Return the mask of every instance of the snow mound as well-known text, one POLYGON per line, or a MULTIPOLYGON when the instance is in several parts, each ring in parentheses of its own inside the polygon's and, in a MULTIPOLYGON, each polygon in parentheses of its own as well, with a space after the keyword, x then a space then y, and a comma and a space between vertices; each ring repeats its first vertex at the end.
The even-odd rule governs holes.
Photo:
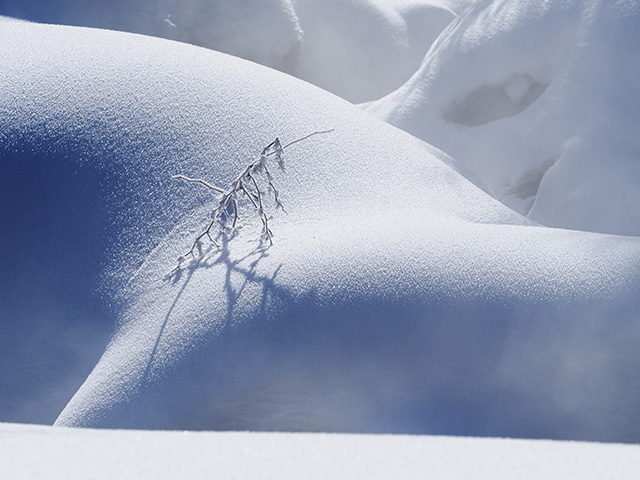
MULTIPOLYGON (((14 205, 1 211, 0 220, 5 235, 0 238, 2 251, 11 252, 3 261, 0 350, 2 365, 12 365, 1 373, 0 419, 12 421, 52 423, 98 360, 119 313, 119 291, 146 256, 187 212, 211 200, 211 196, 170 179, 178 171, 224 183, 237 174, 238 169, 278 135, 291 141, 319 129, 341 127, 342 133, 308 140, 308 149, 347 137, 347 144, 359 149, 361 130, 370 127, 368 116, 339 99, 286 76, 236 59, 174 42, 155 42, 147 37, 32 24, 4 19, 2 33, 3 76, 0 80, 0 193, 4 205, 14 205), (313 113, 320 105, 327 110, 327 118, 313 113), (329 113, 347 111, 337 119, 329 113)), ((341 210, 341 191, 368 191, 362 202, 375 196, 372 213, 378 202, 389 203, 382 165, 371 171, 380 177, 379 184, 366 185, 367 178, 346 163, 340 167, 324 166, 327 171, 291 178, 283 193, 286 207, 288 195, 308 189, 311 205, 321 197, 315 174, 329 182, 336 175, 353 176, 348 185, 336 183, 321 194, 325 201, 316 208, 341 210)), ((433 156, 447 157, 404 134, 401 141, 426 154, 452 183, 467 183, 433 156)), ((514 217, 497 204, 469 212, 471 216, 493 218, 514 217)), ((455 195, 444 194, 440 201, 463 210, 467 207, 455 195)), ((373 122, 381 139, 394 129, 373 122)), ((363 172, 371 170, 363 155, 357 168, 363 172)), ((322 166, 326 162, 319 152, 312 160, 322 166)), ((377 140, 366 151, 375 158, 377 140)), ((287 208, 291 220, 297 214, 295 209, 287 208)), ((302 215, 312 219, 315 214, 304 210, 302 215)), ((304 167, 290 164, 291 172, 304 167)), ((474 195, 481 195, 469 186, 465 187, 474 195)))
POLYGON ((291 73, 353 102, 363 102, 377 99, 401 86, 417 69, 429 47, 441 32, 455 17, 454 13, 440 2, 419 0, 327 0, 320 2, 309 0, 293 0, 304 34, 300 56, 291 73))
POLYGON ((132 3, 127 0, 113 0, 107 3, 99 0, 86 0, 80 3, 69 0, 28 1, 20 0, 6 0, 0 7, 0 14, 46 22, 105 28, 149 35, 185 42, 238 56, 297 76, 354 102, 370 101, 381 97, 403 84, 417 69, 429 47, 467 1, 422 0, 262 0, 231 2, 224 0, 157 0, 132 3))
MULTIPOLYGON (((64 275, 44 261, 50 257, 81 260, 104 256, 105 238, 116 238, 123 249, 113 287, 118 300, 104 315, 118 318, 117 329, 99 362, 56 421, 57 425, 165 429, 242 429, 466 434, 637 441, 638 307, 640 240, 542 228, 519 216, 464 179, 448 156, 340 99, 291 77, 233 57, 182 44, 116 32, 7 22, 0 33, 5 60, 0 113, 2 178, 13 178, 16 204, 37 207, 42 188, 31 188, 35 172, 44 172, 41 182, 50 190, 67 193, 42 225, 71 233, 87 251, 62 236, 54 252, 40 255, 31 223, 8 222, 19 247, 15 257, 41 261, 39 274, 68 289, 98 281, 101 264, 82 262, 64 275), (276 212, 270 222, 275 235, 273 247, 266 249, 259 243, 260 221, 245 214, 242 232, 217 250, 205 247, 202 258, 167 277, 206 223, 214 202, 204 189, 170 180, 177 172, 226 186, 277 136, 288 142, 331 127, 332 133, 313 136, 286 149, 287 172, 273 173, 288 213, 276 212)), ((17 259, 6 278, 26 278, 17 259)), ((10 317, 2 328, 19 329, 10 317)))
POLYGON ((428 53, 420 70, 401 88, 368 107, 370 112, 441 148, 475 172, 503 203, 544 225, 636 236, 640 233, 640 213, 636 207, 640 201, 639 138, 636 132, 640 126, 636 111, 640 101, 640 89, 636 80, 640 72, 640 58, 636 46, 640 40, 640 32, 636 27, 640 14, 638 2, 613 2, 601 0, 569 0, 550 2, 514 2, 495 0, 476 3, 452 24, 428 53))

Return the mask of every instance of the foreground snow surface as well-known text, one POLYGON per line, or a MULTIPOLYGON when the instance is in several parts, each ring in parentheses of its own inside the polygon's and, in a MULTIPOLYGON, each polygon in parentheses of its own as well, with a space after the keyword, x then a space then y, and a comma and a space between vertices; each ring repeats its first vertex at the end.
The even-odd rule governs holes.
POLYGON ((414 436, 257 433, 219 433, 124 431, 102 431, 0 424, 0 477, 5 478, 66 480, 85 479, 142 479, 209 478, 220 476, 227 478, 415 478, 462 479, 469 478, 514 479, 631 479, 640 469, 640 446, 540 441, 414 436))
POLYGON ((13 253, 3 264, 3 348, 3 363, 17 366, 2 371, 6 402, 32 422, 56 391, 47 384, 47 367, 68 373, 57 394, 57 425, 113 428, 322 431, 477 435, 639 441, 640 410, 638 406, 640 249, 639 239, 540 227, 504 206, 464 177, 474 176, 440 151, 313 85, 238 58, 175 42, 110 31, 4 22, 0 31, 5 76, 0 77, 0 178, 4 203, 18 206, 2 211, 3 251, 13 253), (206 223, 213 201, 204 189, 170 180, 174 173, 200 177, 224 187, 277 135, 286 143, 325 128, 333 130, 295 144, 286 150, 286 171, 273 171, 288 213, 272 210, 273 247, 260 246, 260 220, 243 210, 242 230, 235 238, 220 237, 221 252, 204 245, 203 256, 167 277, 206 223), (91 308, 94 291, 107 274, 106 303, 91 308), (83 362, 59 358, 71 348, 83 362), (115 331, 105 349, 104 329, 115 331), (92 372, 74 368, 96 364, 92 372))

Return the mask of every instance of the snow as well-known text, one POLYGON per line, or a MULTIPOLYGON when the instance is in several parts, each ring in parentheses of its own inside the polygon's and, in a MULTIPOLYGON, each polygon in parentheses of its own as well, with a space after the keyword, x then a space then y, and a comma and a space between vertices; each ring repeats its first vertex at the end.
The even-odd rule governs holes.
POLYGON ((543 2, 377 0, 316 3, 305 0, 194 4, 182 11, 153 10, 157 22, 117 7, 107 16, 98 2, 82 7, 62 0, 37 18, 34 3, 5 2, 0 11, 35 20, 92 25, 170 36, 153 29, 189 26, 190 35, 221 35, 213 46, 264 64, 181 42, 117 31, 22 22, 0 17, 0 189, 3 262, 0 280, 0 380, 0 420, 20 424, 0 424, 2 476, 35 475, 48 467, 68 478, 71 450, 82 476, 114 475, 119 455, 132 476, 157 475, 163 465, 194 476, 215 468, 237 476, 350 472, 353 477, 405 468, 407 476, 428 472, 505 477, 625 475, 638 461, 637 446, 554 442, 549 439, 638 443, 640 245, 635 208, 635 52, 636 2, 616 3, 583 0, 543 2), (268 165, 286 211, 265 202, 274 245, 260 241, 262 221, 248 205, 240 206, 240 230, 215 237, 222 249, 204 240, 201 254, 179 261, 207 225, 218 198, 201 186, 171 178, 176 175, 199 178, 225 190, 276 136, 285 146, 285 171, 269 156, 268 165), (471 436, 539 438, 546 441, 475 439, 471 436), (36 448, 38 461, 23 463, 29 449, 36 448))
POLYGON ((541 478, 572 479, 631 478, 640 466, 640 447, 627 445, 520 440, 374 435, 300 434, 234 432, 230 433, 122 431, 104 431, 0 424, 0 475, 5 478, 68 480, 92 478, 97 480, 115 478, 130 479, 210 478, 217 475, 226 478, 388 478, 398 476, 410 479, 430 476, 446 479, 450 478, 537 479, 541 478))
MULTIPOLYGON (((9 22, 4 30, 6 48, 22 52, 6 61, 4 133, 5 165, 60 163, 58 175, 45 178, 45 189, 78 189, 73 171, 90 171, 101 187, 94 201, 110 214, 74 227, 82 233, 82 243, 101 255, 105 234, 128 248, 105 259, 119 265, 105 294, 118 296, 95 323, 118 324, 100 361, 57 419, 57 425, 175 429, 187 428, 467 434, 633 441, 636 437, 634 384, 638 358, 635 352, 639 246, 635 240, 535 227, 466 180, 446 155, 321 90, 293 78, 232 57, 178 43, 105 31, 9 22), (275 177, 288 213, 274 214, 274 247, 258 249, 259 223, 248 216, 240 235, 168 281, 166 277, 206 222, 211 198, 202 190, 170 179, 176 173, 202 177, 224 187, 277 135, 284 143, 325 128, 334 129, 289 147, 287 172, 275 177)), ((67 227, 75 199, 57 207, 47 225, 67 227)), ((16 236, 25 252, 36 250, 30 223, 16 236)), ((96 285, 103 273, 101 265, 88 264, 79 278, 96 285)), ((81 253, 71 241, 58 243, 56 256, 72 259, 81 253)), ((76 288, 73 275, 60 277, 59 288, 76 288)), ((13 275, 26 277, 18 262, 13 275)))
POLYGON ((5 0, 0 7, 0 14, 42 22, 97 27, 151 35, 198 45, 234 55, 289 73, 355 102, 374 101, 403 84, 419 66, 428 48, 438 35, 471 0, 465 0, 300 0, 254 0, 238 2, 223 0, 158 0, 139 2, 132 6, 129 0, 111 0, 108 4, 99 0, 49 0, 44 6, 40 0, 5 0))
POLYGON ((377 99, 401 86, 417 69, 429 47, 440 33, 456 16, 452 11, 439 3, 417 0, 326 0, 320 3, 313 0, 295 0, 294 4, 304 33, 299 59, 290 71, 295 75, 354 102, 363 102, 377 99))
POLYGON ((638 120, 635 107, 640 100, 640 91, 635 80, 640 72, 640 60, 636 50, 629 46, 639 42, 637 22, 640 11, 638 2, 615 2, 595 0, 561 0, 550 2, 514 2, 496 0, 478 2, 458 18, 430 50, 421 67, 407 83, 386 97, 368 106, 370 112, 444 150, 476 173, 480 181, 508 206, 543 225, 627 235, 640 234, 638 213, 640 173, 638 169, 638 120))

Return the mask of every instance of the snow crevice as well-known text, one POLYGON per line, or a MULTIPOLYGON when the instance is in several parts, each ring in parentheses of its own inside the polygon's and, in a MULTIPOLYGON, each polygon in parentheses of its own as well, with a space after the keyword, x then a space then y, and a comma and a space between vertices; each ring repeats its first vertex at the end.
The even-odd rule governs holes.
POLYGON ((541 165, 523 172, 518 178, 507 185, 502 192, 503 203, 525 216, 529 214, 534 204, 542 181, 547 172, 556 164, 560 157, 552 158, 545 161, 541 165))
POLYGON ((536 82, 530 75, 513 75, 509 80, 502 84, 494 86, 483 85, 474 90, 467 98, 460 103, 453 101, 444 115, 444 120, 450 123, 472 126, 480 126, 504 118, 516 115, 523 111, 535 102, 547 88, 548 84, 536 82))

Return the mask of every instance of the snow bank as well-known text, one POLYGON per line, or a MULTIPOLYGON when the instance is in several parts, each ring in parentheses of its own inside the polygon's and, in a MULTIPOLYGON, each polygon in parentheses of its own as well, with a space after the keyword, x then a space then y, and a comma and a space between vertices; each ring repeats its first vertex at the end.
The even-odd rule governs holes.
POLYGON ((67 480, 84 479, 139 479, 208 478, 219 476, 226 478, 384 478, 398 476, 409 479, 431 476, 446 478, 538 479, 542 478, 567 479, 630 479, 640 467, 640 446, 512 440, 406 436, 313 434, 217 433, 77 430, 47 427, 28 427, 0 423, 0 475, 4 478, 67 480))
MULTIPOLYGON (((358 118, 367 116, 334 97, 254 65, 171 42, 150 43, 150 38, 19 23, 4 19, 2 31, 3 75, 0 81, 0 193, 6 206, 0 217, 3 231, 2 250, 10 253, 2 263, 2 365, 12 365, 2 371, 2 420, 51 423, 97 362, 120 311, 117 292, 161 238, 170 231, 185 213, 211 199, 202 193, 170 179, 178 171, 224 181, 237 174, 237 169, 277 135, 291 140, 317 130, 352 122, 313 114, 320 104, 328 113, 350 108, 358 118)), ((351 136, 347 143, 359 145, 362 126, 343 128, 342 136, 351 136)), ((337 141, 336 135, 308 142, 310 148, 337 141)), ((348 188, 366 188, 357 174, 348 188)), ((486 210, 489 217, 506 215, 499 207, 486 210)), ((312 184, 317 181, 312 174, 299 181, 312 184)), ((402 142, 423 145, 405 135, 402 142)), ((460 203, 449 195, 442 201, 460 203)))
MULTIPOLYGON (((82 303, 103 272, 95 262, 77 265, 63 275, 45 259, 116 259, 120 266, 107 294, 119 296, 105 311, 104 323, 118 318, 117 330, 96 367, 60 415, 56 424, 91 427, 289 430, 469 434, 637 441, 638 302, 640 243, 637 239, 540 228, 514 213, 464 179, 449 157, 332 95, 286 75, 229 56, 178 43, 106 31, 7 22, 0 33, 6 58, 0 110, 2 178, 13 178, 20 210, 37 212, 42 191, 66 192, 46 222, 7 223, 19 247, 15 258, 40 262, 42 278, 54 278, 61 289, 82 286, 75 303, 82 303), (314 136, 287 149, 287 171, 275 177, 288 213, 279 212, 271 219, 275 245, 265 251, 257 241, 261 224, 247 215, 241 234, 172 277, 166 277, 206 223, 212 200, 205 190, 169 180, 176 173, 204 178, 224 187, 276 136, 287 142, 329 127, 333 133, 314 136), (69 231, 75 243, 61 235, 51 253, 40 252, 33 225, 69 231), (42 177, 43 188, 31 188, 34 174, 41 171, 59 173, 42 177), (106 237, 120 242, 105 258, 106 237)), ((10 278, 26 277, 17 260, 10 278)), ((60 318, 76 318, 69 306, 60 318)))
POLYGON ((300 56, 291 73, 353 102, 363 102, 377 99, 399 87, 416 71, 429 47, 441 32, 455 17, 452 11, 437 1, 411 0, 328 0, 321 2, 310 0, 293 0, 304 34, 300 56))
POLYGON ((637 2, 615 2, 595 0, 568 0, 549 2, 514 2, 496 0, 477 2, 442 35, 427 56, 420 70, 403 87, 369 107, 370 112, 441 148, 472 169, 502 202, 544 225, 629 235, 640 234, 639 191, 640 179, 637 107, 640 103, 640 90, 636 81, 640 73, 640 58, 635 47, 640 40, 637 25, 640 9, 637 2))
POLYGON ((234 2, 223 0, 158 0, 132 3, 126 0, 113 0, 107 3, 97 0, 78 2, 71 0, 52 0, 42 1, 6 0, 0 8, 0 15, 14 16, 42 22, 97 27, 140 33, 186 42, 231 54, 292 74, 355 102, 378 99, 401 85, 415 72, 432 42, 469 0, 327 0, 320 2, 313 0, 257 0, 234 2))

